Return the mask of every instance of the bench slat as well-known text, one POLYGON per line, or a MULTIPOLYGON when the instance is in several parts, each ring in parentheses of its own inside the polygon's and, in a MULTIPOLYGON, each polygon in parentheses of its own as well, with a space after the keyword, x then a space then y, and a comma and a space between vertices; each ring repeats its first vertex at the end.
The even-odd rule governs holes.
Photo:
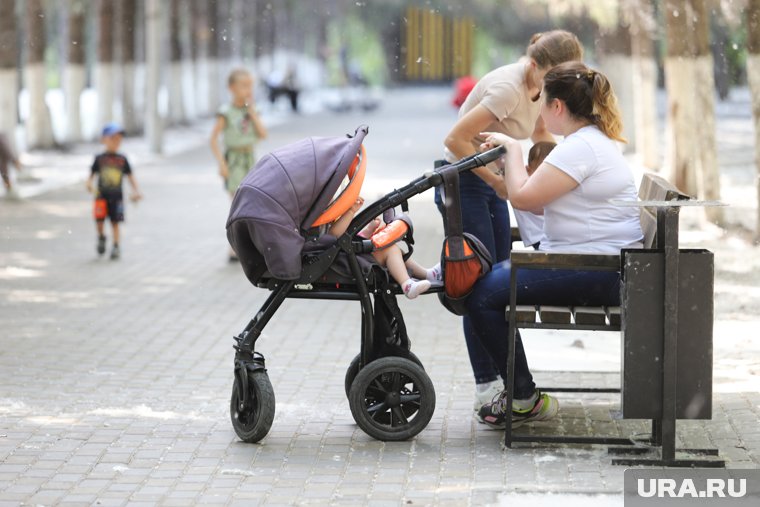
MULTIPOLYGON (((536 307, 531 305, 516 305, 516 318, 517 322, 527 322, 536 323, 536 307)), ((509 307, 507 307, 506 312, 507 312, 506 317, 507 321, 509 318, 509 307)))
POLYGON ((606 325, 606 313, 603 307, 574 307, 573 310, 574 319, 576 324, 587 325, 606 325))
POLYGON ((539 306, 539 314, 542 323, 561 324, 569 324, 571 321, 571 311, 569 307, 553 306, 547 306, 539 306))
POLYGON ((611 326, 620 327, 621 323, 621 309, 618 305, 617 307, 605 307, 607 313, 607 317, 609 321, 611 326))

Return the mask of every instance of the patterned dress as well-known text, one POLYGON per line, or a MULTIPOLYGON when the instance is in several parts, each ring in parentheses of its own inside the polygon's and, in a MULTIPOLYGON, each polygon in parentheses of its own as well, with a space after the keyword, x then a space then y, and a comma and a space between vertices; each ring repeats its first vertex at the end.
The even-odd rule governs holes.
POLYGON ((220 108, 217 115, 225 119, 225 126, 223 130, 224 155, 228 166, 229 175, 225 183, 227 190, 231 193, 235 192, 244 178, 253 166, 254 162, 254 146, 258 138, 255 129, 253 121, 249 113, 247 106, 237 107, 231 104, 226 104, 220 108))

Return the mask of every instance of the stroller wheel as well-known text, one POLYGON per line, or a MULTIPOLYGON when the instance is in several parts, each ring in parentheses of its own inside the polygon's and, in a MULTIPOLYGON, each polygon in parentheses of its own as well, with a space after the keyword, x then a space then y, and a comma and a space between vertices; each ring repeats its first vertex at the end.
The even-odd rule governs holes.
MULTIPOLYGON (((351 386, 359 370, 361 355, 357 354, 350 363, 345 374, 344 387, 346 396, 348 397, 350 392, 351 386)), ((408 359, 415 363, 424 369, 421 361, 413 352, 409 351, 408 354, 408 359)))
POLYGON ((383 441, 395 441, 406 440, 416 435, 426 427, 432 417, 435 407, 435 392, 432 382, 424 370, 411 360, 399 357, 384 357, 371 362, 356 375, 349 393, 349 403, 352 414, 359 427, 373 438, 383 441))
POLYGON ((239 391, 237 379, 234 383, 230 405, 230 412, 232 425, 236 433, 241 440, 248 443, 256 443, 266 436, 272 425, 275 412, 275 398, 271 383, 265 371, 253 371, 248 373, 248 398, 245 409, 241 411, 239 406, 242 395, 239 391))

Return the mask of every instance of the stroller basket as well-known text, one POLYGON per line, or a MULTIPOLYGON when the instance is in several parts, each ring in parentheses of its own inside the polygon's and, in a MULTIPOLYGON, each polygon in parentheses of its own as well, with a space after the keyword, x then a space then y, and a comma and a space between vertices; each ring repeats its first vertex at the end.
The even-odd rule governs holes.
MULTIPOLYGON (((230 405, 232 425, 239 437, 245 442, 257 442, 266 436, 273 423, 275 411, 274 393, 266 372, 264 356, 255 350, 256 340, 286 298, 345 300, 359 301, 362 307, 361 348, 345 372, 345 388, 352 414, 359 427, 372 437, 385 441, 410 439, 424 429, 432 417, 435 406, 434 388, 419 359, 411 350, 403 316, 396 302, 400 289, 389 277, 386 270, 362 256, 382 247, 378 241, 361 237, 359 232, 381 214, 387 222, 399 220, 394 211, 400 205, 404 210, 408 199, 442 183, 442 171, 461 172, 486 165, 505 153, 501 148, 475 155, 428 173, 378 199, 356 215, 344 233, 337 237, 322 233, 325 226, 345 213, 357 197, 365 174, 367 158, 362 143, 369 130, 362 125, 353 136, 306 139, 274 151, 261 159, 243 181, 234 198, 227 223, 228 240, 238 255, 245 275, 255 286, 268 289, 271 293, 257 314, 235 339, 234 381, 230 405), (349 183, 339 192, 346 179, 349 183)), ((411 246, 411 223, 402 217, 405 223, 393 228, 405 237, 411 246)))

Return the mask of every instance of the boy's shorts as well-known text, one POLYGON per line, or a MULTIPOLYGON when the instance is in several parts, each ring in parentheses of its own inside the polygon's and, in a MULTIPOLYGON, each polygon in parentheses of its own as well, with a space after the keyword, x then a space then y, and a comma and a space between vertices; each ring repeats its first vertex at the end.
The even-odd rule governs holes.
POLYGON ((108 217, 112 223, 124 222, 124 212, 123 199, 121 196, 117 197, 113 197, 100 197, 95 200, 93 212, 95 220, 102 223, 108 217))

